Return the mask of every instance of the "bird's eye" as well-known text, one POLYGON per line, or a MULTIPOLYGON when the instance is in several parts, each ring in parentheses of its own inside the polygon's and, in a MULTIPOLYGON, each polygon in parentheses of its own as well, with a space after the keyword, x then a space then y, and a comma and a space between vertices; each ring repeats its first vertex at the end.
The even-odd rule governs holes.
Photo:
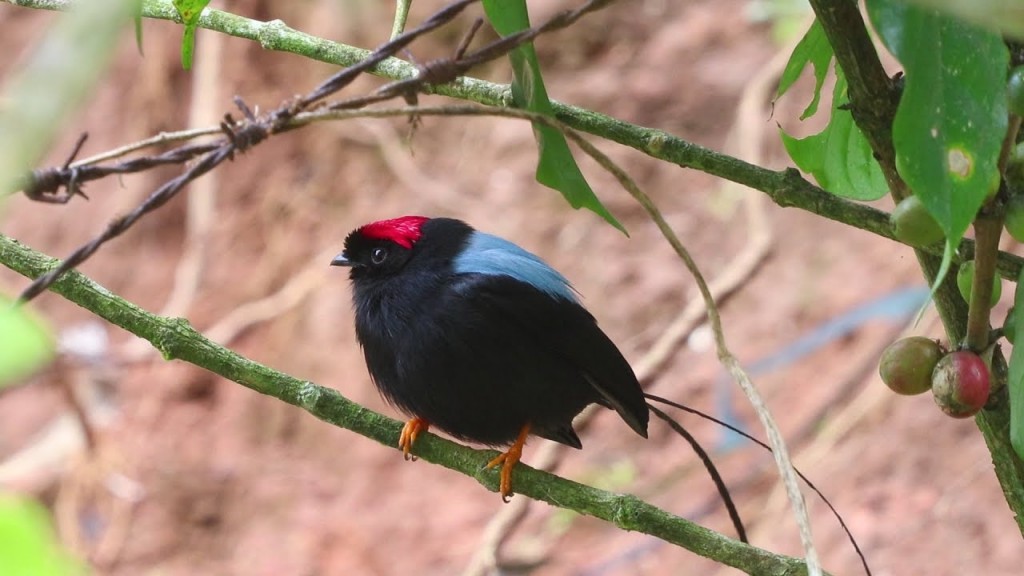
POLYGON ((388 255, 388 250, 385 248, 379 247, 374 249, 371 253, 371 262, 375 265, 380 265, 387 259, 388 255))

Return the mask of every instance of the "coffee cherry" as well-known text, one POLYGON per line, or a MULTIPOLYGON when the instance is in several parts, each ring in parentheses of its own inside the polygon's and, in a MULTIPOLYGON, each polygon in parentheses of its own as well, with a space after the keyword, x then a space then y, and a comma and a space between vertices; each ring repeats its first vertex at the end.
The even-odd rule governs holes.
POLYGON ((912 195, 902 200, 896 207, 890 217, 893 228, 894 236, 903 243, 916 247, 923 247, 932 245, 944 239, 944 234, 939 225, 921 202, 917 196, 912 195))
POLYGON ((944 356, 936 365, 932 378, 932 389, 935 402, 944 413, 955 418, 966 418, 974 415, 984 407, 990 391, 990 376, 989 371, 983 360, 975 353, 968 351, 958 351, 944 356))
POLYGON ((914 336, 901 339, 888 346, 882 354, 879 366, 879 373, 884 383, 895 392, 905 395, 916 395, 931 389, 933 371, 944 352, 935 340, 919 336, 914 336))
POLYGON ((1007 232, 1016 240, 1020 242, 1024 242, 1024 196, 1018 194, 1012 196, 1007 205, 1005 214, 1004 225, 1007 232))
MULTIPOLYGON (((966 302, 970 302, 972 292, 975 263, 973 260, 962 263, 957 274, 957 285, 962 296, 966 302)), ((1001 278, 997 276, 993 279, 993 287, 990 302, 990 306, 994 306, 999 300, 1001 296, 1001 278)))
POLYGON ((1009 111, 1014 114, 1020 116, 1024 116, 1024 66, 1018 66, 1011 71, 1007 82, 1007 94, 1009 111))

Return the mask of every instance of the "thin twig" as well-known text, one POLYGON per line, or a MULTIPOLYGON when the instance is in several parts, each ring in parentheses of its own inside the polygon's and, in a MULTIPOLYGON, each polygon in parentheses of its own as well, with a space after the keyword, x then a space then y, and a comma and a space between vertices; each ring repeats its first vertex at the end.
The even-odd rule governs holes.
POLYGON ((412 0, 396 0, 396 8, 391 35, 390 38, 393 39, 401 35, 405 28, 407 21, 412 0))
POLYGON ((143 149, 169 143, 191 140, 199 137, 219 135, 223 132, 219 126, 210 126, 210 127, 168 132, 162 132, 152 137, 107 151, 93 156, 76 161, 70 164, 70 168, 81 168, 98 164, 101 162, 125 156, 133 152, 143 149))

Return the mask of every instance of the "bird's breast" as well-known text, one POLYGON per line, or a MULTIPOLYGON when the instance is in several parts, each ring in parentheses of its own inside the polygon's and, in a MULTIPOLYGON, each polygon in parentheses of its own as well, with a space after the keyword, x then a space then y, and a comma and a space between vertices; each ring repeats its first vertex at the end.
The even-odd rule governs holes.
POLYGON ((409 336, 417 325, 437 307, 437 290, 435 286, 420 279, 414 278, 399 278, 363 287, 357 287, 355 292, 357 334, 364 346, 381 346, 393 349, 398 341, 409 336))

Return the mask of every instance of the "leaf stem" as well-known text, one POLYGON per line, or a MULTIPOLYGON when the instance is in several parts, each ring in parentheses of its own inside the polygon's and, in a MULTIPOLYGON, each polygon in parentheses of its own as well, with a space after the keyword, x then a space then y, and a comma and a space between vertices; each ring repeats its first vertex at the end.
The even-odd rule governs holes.
POLYGON ((396 10, 390 39, 393 40, 404 32, 406 25, 412 0, 396 0, 396 10))

